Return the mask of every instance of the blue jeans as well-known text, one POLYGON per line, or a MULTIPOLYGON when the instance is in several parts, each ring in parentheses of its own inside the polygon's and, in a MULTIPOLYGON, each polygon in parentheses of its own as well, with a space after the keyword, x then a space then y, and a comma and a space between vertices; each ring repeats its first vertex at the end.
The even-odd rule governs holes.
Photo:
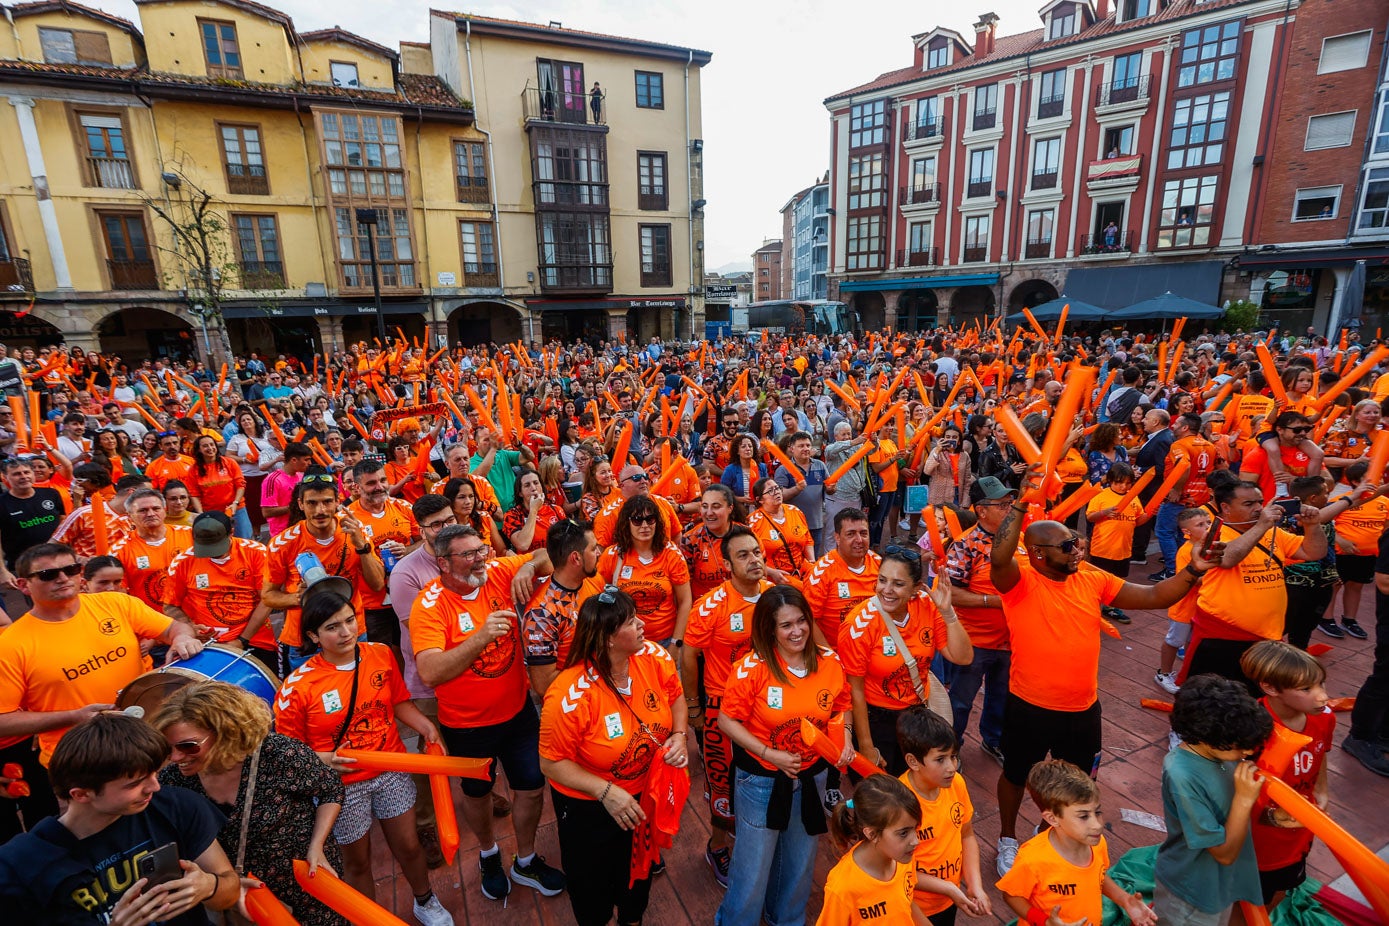
POLYGON ((250 518, 245 506, 237 508, 233 518, 233 535, 238 538, 247 539, 254 539, 254 535, 250 518))
POLYGON ((1175 571, 1177 553, 1182 541, 1181 532, 1178 526, 1177 518, 1182 509, 1180 504, 1163 501, 1160 506, 1156 515, 1154 532, 1158 540, 1164 569, 1168 571, 1175 571))
POLYGON ((975 647, 973 661, 967 666, 954 666, 954 677, 950 685, 949 692, 953 713, 954 732, 958 741, 963 741, 974 701, 982 682, 984 689, 984 699, 979 722, 979 730, 982 741, 987 745, 997 747, 1001 738, 1011 656, 1010 651, 975 647))
POLYGON ((738 768, 735 774, 736 839, 734 843, 727 892, 715 918, 715 926, 741 926, 758 923, 763 916, 770 926, 801 926, 805 923, 818 839, 806 832, 802 823, 800 806, 803 799, 817 800, 824 785, 825 772, 817 776, 817 791, 807 796, 804 788, 797 787, 793 795, 788 827, 784 832, 766 828, 767 809, 774 783, 774 778, 754 775, 738 768))

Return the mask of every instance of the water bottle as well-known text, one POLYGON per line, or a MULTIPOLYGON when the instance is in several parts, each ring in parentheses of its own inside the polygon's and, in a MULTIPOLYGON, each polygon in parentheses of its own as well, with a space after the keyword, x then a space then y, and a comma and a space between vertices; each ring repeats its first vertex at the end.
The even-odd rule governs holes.
POLYGON ((378 551, 380 557, 384 565, 387 574, 391 573, 398 560, 397 556, 390 548, 382 547, 378 551))

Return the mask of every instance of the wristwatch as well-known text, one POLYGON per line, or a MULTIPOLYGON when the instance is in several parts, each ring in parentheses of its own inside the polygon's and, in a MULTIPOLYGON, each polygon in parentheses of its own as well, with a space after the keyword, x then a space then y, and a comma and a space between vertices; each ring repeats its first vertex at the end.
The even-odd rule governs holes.
POLYGON ((354 547, 355 552, 360 556, 365 555, 373 549, 372 545, 369 543, 361 547, 354 547))

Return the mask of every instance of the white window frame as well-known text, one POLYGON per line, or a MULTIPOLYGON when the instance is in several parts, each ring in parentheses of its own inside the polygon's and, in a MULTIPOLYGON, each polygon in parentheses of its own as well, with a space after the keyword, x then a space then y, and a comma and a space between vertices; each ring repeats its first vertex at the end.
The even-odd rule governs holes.
POLYGON ((1371 148, 1372 155, 1389 154, 1389 90, 1381 92, 1376 112, 1377 116, 1377 124, 1373 132, 1371 148))
POLYGON ((1324 150, 1342 147, 1347 147, 1353 144, 1358 110, 1349 110, 1330 113, 1326 113, 1309 116, 1304 143, 1304 151, 1324 150), (1336 117, 1344 117, 1349 115, 1350 119, 1349 125, 1343 137, 1344 140, 1333 139, 1333 143, 1313 145, 1311 141, 1313 132, 1313 125, 1319 120, 1324 120, 1336 117))
POLYGON ((1319 56, 1317 74, 1325 74, 1358 69, 1367 66, 1373 35, 1373 30, 1361 30, 1356 32, 1327 37, 1323 39, 1321 52, 1319 56), (1327 58, 1328 44, 1340 41, 1348 42, 1357 39, 1362 45, 1358 62, 1331 67, 1327 67, 1327 58))
POLYGON ((950 46, 948 43, 935 49, 927 48, 926 57, 926 68, 931 69, 945 67, 951 63, 950 56, 950 46), (936 60, 938 56, 942 60, 936 60))
POLYGON ((1300 188, 1295 191, 1291 218, 1291 222, 1306 222, 1323 221, 1338 218, 1343 190, 1342 184, 1309 188, 1300 188), (1321 199, 1332 198, 1332 213, 1327 216, 1317 215, 1298 217, 1298 205, 1304 200, 1321 199))

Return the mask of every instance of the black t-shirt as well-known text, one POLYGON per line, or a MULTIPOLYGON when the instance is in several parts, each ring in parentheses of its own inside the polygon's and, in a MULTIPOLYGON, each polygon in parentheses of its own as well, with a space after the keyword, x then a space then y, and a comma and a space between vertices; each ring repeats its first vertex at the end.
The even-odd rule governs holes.
MULTIPOLYGON (((170 841, 177 844, 180 858, 193 862, 212 845, 226 817, 203 796, 181 788, 167 788, 157 792, 144 812, 124 817, 94 836, 79 840, 53 817, 45 818, 30 833, 22 834, 0 847, 0 906, 5 912, 0 919, 14 926, 81 926, 108 922, 111 910, 138 877, 136 860, 170 841)), ((175 918, 161 921, 159 926, 208 926, 208 918, 201 904, 175 918)))
POLYGON ((6 567, 12 569, 16 557, 26 549, 48 541, 64 518, 65 512, 62 497, 57 490, 49 487, 35 487, 33 495, 27 498, 19 498, 8 493, 0 494, 0 546, 3 550, 6 567))

